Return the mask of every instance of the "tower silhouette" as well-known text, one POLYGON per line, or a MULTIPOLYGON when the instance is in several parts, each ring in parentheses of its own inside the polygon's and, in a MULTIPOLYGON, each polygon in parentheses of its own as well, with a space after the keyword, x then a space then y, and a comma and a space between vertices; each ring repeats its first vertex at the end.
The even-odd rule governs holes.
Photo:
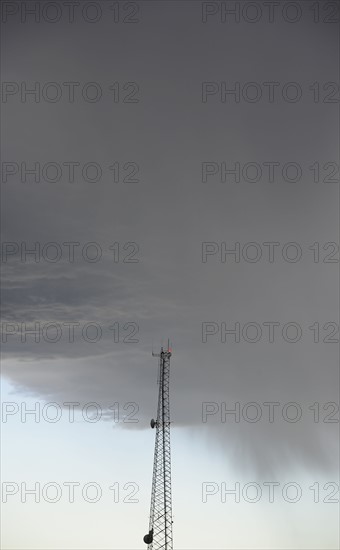
POLYGON ((159 389, 157 419, 150 422, 151 427, 156 429, 151 499, 149 529, 149 533, 145 535, 143 540, 148 546, 148 550, 156 550, 160 549, 169 550, 173 550, 172 519, 171 471, 170 425, 170 412, 169 389, 170 367, 170 358, 172 354, 170 348, 168 340, 168 347, 165 352, 162 347, 159 354, 151 354, 159 358, 159 379, 158 377, 159 389))

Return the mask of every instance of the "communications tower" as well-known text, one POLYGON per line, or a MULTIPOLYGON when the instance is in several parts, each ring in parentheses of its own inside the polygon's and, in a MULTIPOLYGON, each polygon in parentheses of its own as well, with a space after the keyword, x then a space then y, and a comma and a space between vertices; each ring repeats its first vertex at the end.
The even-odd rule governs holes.
POLYGON ((169 382, 170 374, 170 357, 172 355, 168 340, 168 346, 166 351, 162 348, 159 354, 151 354, 159 358, 159 378, 158 376, 159 390, 157 416, 156 420, 152 419, 150 423, 151 428, 156 428, 152 484, 151 504, 150 509, 149 532, 143 539, 148 546, 148 550, 173 550, 172 519, 171 476, 170 424, 169 382))

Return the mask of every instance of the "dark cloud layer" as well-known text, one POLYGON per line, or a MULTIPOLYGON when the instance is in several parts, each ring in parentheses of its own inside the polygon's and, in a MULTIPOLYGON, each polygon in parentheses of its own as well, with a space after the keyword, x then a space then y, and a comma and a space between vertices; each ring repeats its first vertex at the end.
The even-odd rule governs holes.
POLYGON ((80 20, 76 25, 21 24, 13 21, 5 28, 6 58, 3 68, 4 81, 99 82, 105 91, 100 102, 91 104, 78 99, 73 103, 22 102, 13 96, 3 106, 4 128, 8 131, 2 154, 4 161, 34 163, 96 162, 103 167, 103 177, 95 184, 78 177, 70 184, 65 170, 59 182, 21 183, 19 174, 2 183, 4 241, 18 243, 58 243, 65 253, 65 243, 80 242, 74 263, 69 262, 66 252, 58 263, 22 261, 18 253, 3 264, 3 321, 16 325, 37 323, 96 323, 104 330, 99 342, 89 343, 76 330, 74 343, 67 341, 67 332, 58 343, 21 342, 17 332, 3 346, 4 374, 23 391, 56 401, 96 401, 104 406, 116 401, 140 403, 140 428, 145 428, 154 411, 156 365, 149 355, 153 344, 156 348, 169 337, 174 343, 172 390, 173 419, 176 424, 205 431, 229 458, 245 466, 251 461, 258 468, 284 467, 293 464, 324 468, 336 465, 336 424, 312 423, 309 417, 295 425, 279 422, 218 424, 216 415, 206 427, 201 420, 202 402, 297 402, 306 410, 315 402, 338 401, 338 344, 313 341, 312 324, 338 321, 337 264, 313 261, 311 246, 318 241, 322 255, 324 244, 338 239, 338 189, 336 183, 313 183, 311 165, 338 161, 338 104, 314 103, 309 88, 314 82, 338 81, 338 30, 331 26, 313 24, 306 16, 298 23, 221 25, 216 20, 205 25, 200 22, 200 7, 193 2, 142 2, 142 19, 137 25, 113 25, 109 18, 92 25, 80 20), (305 94, 300 102, 221 103, 217 96, 202 105, 201 82, 299 82, 305 94), (231 163, 297 162, 304 168, 300 182, 290 183, 278 176, 273 183, 201 181, 201 162, 231 163), (286 242, 299 242, 304 254, 300 261, 291 264, 278 255, 276 262, 218 261, 218 255, 201 262, 201 242, 280 242, 279 252, 286 242), (260 342, 221 343, 219 334, 202 343, 202 324, 205 320, 233 327, 234 323, 295 322, 302 326, 303 338, 294 344, 280 338, 269 344, 266 332, 260 342), (107 87, 114 82, 138 82, 140 103, 114 103, 107 87), (141 180, 137 183, 113 183, 111 166, 115 161, 139 163, 141 180), (110 245, 137 242, 139 263, 126 263, 114 258, 110 245), (119 322, 122 337, 128 337, 127 323, 138 325, 138 343, 115 342, 111 324, 119 322), (99 244, 103 254, 99 262, 85 261, 79 250, 90 241, 99 244))

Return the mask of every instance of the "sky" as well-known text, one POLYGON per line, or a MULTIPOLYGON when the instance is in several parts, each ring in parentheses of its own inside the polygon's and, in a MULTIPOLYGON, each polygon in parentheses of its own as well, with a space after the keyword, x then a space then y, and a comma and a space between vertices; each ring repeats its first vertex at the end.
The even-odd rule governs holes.
POLYGON ((177 549, 328 549, 338 548, 339 297, 338 293, 339 233, 339 13, 324 2, 277 2, 251 2, 147 1, 134 2, 4 2, 2 8, 2 321, 2 544, 5 549, 138 549, 148 528, 154 437, 149 425, 157 406, 157 362, 150 354, 172 340, 171 394, 174 543, 177 549), (76 483, 72 503, 67 483, 76 483), (35 485, 39 496, 24 493, 35 485), (269 494, 270 483, 276 483, 274 495, 269 494))

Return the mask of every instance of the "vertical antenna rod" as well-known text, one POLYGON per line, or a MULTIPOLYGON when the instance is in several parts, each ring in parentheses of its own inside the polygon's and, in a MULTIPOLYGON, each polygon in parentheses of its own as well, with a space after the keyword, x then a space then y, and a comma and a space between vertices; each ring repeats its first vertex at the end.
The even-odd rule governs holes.
POLYGON ((149 533, 145 535, 143 540, 148 546, 148 550, 173 550, 172 521, 171 471, 170 430, 170 407, 169 392, 170 362, 171 352, 168 340, 168 347, 165 352, 162 347, 159 354, 153 354, 153 356, 159 357, 159 391, 157 415, 156 422, 153 418, 150 424, 152 428, 156 428, 155 446, 154 457, 151 501, 149 527, 149 533))

